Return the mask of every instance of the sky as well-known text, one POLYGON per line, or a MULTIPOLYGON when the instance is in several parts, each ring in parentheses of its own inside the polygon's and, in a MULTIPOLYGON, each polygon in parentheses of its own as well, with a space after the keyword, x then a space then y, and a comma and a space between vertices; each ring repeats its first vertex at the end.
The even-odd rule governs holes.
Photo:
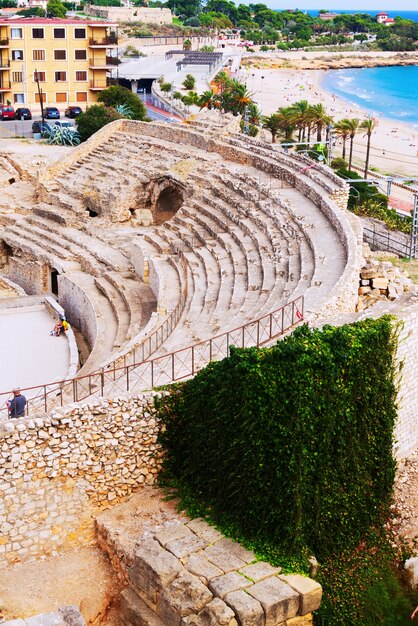
MULTIPOLYGON (((340 10, 344 9, 349 11, 368 10, 384 10, 391 14, 397 11, 418 11, 418 2, 415 0, 400 0, 394 3, 390 0, 295 0, 259 0, 272 8, 276 9, 297 8, 301 10, 310 9, 325 9, 330 10, 335 9, 340 10), (396 4, 396 7, 391 8, 392 4, 396 4)), ((253 0, 254 4, 257 1, 253 0)))

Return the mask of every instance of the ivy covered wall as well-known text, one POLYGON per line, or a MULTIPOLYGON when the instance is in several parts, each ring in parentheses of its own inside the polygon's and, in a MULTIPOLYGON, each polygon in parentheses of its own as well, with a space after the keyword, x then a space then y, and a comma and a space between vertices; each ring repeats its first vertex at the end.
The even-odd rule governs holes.
POLYGON ((296 554, 306 549, 321 559, 357 544, 367 530, 381 519, 389 504, 395 469, 392 453, 396 406, 395 368, 396 332, 389 316, 376 320, 367 320, 350 325, 311 330, 305 325, 270 349, 231 350, 230 358, 212 364, 191 380, 173 388, 171 395, 163 399, 158 410, 165 427, 159 438, 166 451, 162 475, 163 482, 177 489, 181 496, 190 496, 203 505, 215 521, 231 527, 250 540, 258 539, 278 547, 286 554, 296 554))

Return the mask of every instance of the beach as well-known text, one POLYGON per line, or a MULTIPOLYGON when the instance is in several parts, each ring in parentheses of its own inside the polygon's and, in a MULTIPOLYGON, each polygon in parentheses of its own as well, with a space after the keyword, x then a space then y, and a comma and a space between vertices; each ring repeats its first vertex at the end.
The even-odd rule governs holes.
MULTIPOLYGON (((376 130, 372 135, 370 163, 370 168, 377 168, 381 174, 395 174, 411 177, 418 177, 418 131, 411 126, 386 118, 378 111, 369 111, 347 101, 324 89, 320 84, 325 70, 269 69, 250 67, 245 67, 240 70, 240 80, 245 80, 248 88, 265 116, 273 113, 280 107, 288 106, 299 100, 307 99, 310 104, 322 103, 335 121, 344 118, 356 118, 364 119, 371 114, 378 122, 376 130)), ((361 133, 354 140, 354 161, 360 165, 364 162, 367 139, 361 133)), ((338 157, 341 152, 341 142, 337 139, 336 151, 338 157)))

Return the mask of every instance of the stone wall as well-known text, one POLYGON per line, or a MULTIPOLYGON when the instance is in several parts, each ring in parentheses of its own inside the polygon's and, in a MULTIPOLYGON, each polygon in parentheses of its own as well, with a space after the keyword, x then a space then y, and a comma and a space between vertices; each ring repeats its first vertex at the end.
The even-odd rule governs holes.
POLYGON ((128 7, 107 7, 91 5, 85 5, 85 14, 100 17, 111 21, 124 22, 139 22, 153 24, 172 24, 172 14, 169 8, 128 7))
POLYGON ((121 618, 124 626, 136 626, 140 624, 158 626, 260 626, 295 626, 312 624, 311 612, 319 608, 322 596, 322 588, 315 580, 299 575, 281 575, 281 569, 261 561, 256 561, 254 553, 227 538, 199 518, 189 522, 147 531, 147 536, 138 541, 132 563, 127 570, 129 587, 121 593, 121 618))
POLYGON ((18 255, 16 251, 15 254, 9 257, 9 265, 8 278, 22 287, 26 293, 30 295, 41 294, 50 291, 49 286, 49 271, 47 266, 36 260, 30 258, 26 255, 18 255))
POLYGON ((131 398, 125 398, 75 405, 41 418, 8 420, 0 423, 0 561, 14 562, 35 555, 49 554, 68 545, 89 545, 94 539, 94 517, 97 512, 121 501, 144 484, 153 484, 159 463, 160 452, 156 442, 158 425, 154 417, 153 394, 131 398))
POLYGON ((87 340, 90 348, 92 350, 97 338, 97 322, 94 308, 85 290, 64 274, 58 275, 58 282, 59 300, 66 313, 67 320, 78 329, 87 340))
POLYGON ((398 396, 398 418, 395 433, 395 454, 398 459, 410 456, 418 447, 418 428, 417 409, 418 387, 418 303, 399 311, 398 316, 401 322, 397 357, 400 367, 399 389, 398 396))

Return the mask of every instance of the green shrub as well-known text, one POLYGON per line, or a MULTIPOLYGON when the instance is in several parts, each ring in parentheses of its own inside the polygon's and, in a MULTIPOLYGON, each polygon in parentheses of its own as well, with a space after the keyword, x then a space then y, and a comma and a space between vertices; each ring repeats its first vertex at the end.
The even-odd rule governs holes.
POLYGON ((98 104, 90 107, 77 118, 77 127, 81 140, 85 141, 96 132, 109 123, 123 117, 115 109, 106 107, 104 105, 98 104))
POLYGON ((177 387, 160 403, 159 414, 165 427, 159 438, 165 450, 162 477, 163 484, 176 487, 180 496, 190 497, 199 502, 222 527, 232 528, 244 538, 277 547, 286 555, 299 554, 307 549, 321 559, 358 543, 367 530, 387 512, 393 482, 395 466, 392 456, 393 428, 396 416, 393 356, 396 338, 389 317, 338 327, 325 326, 322 330, 311 330, 305 325, 270 349, 231 349, 231 357, 209 365, 193 379, 177 387))
POLYGON ((196 81, 195 77, 191 74, 187 74, 182 84, 185 89, 189 90, 193 90, 196 84, 196 81))
POLYGON ((98 98, 98 102, 102 103, 108 107, 116 108, 122 105, 130 110, 129 118, 136 120, 146 120, 146 109, 144 104, 140 98, 130 90, 119 85, 114 85, 100 92, 98 98))

